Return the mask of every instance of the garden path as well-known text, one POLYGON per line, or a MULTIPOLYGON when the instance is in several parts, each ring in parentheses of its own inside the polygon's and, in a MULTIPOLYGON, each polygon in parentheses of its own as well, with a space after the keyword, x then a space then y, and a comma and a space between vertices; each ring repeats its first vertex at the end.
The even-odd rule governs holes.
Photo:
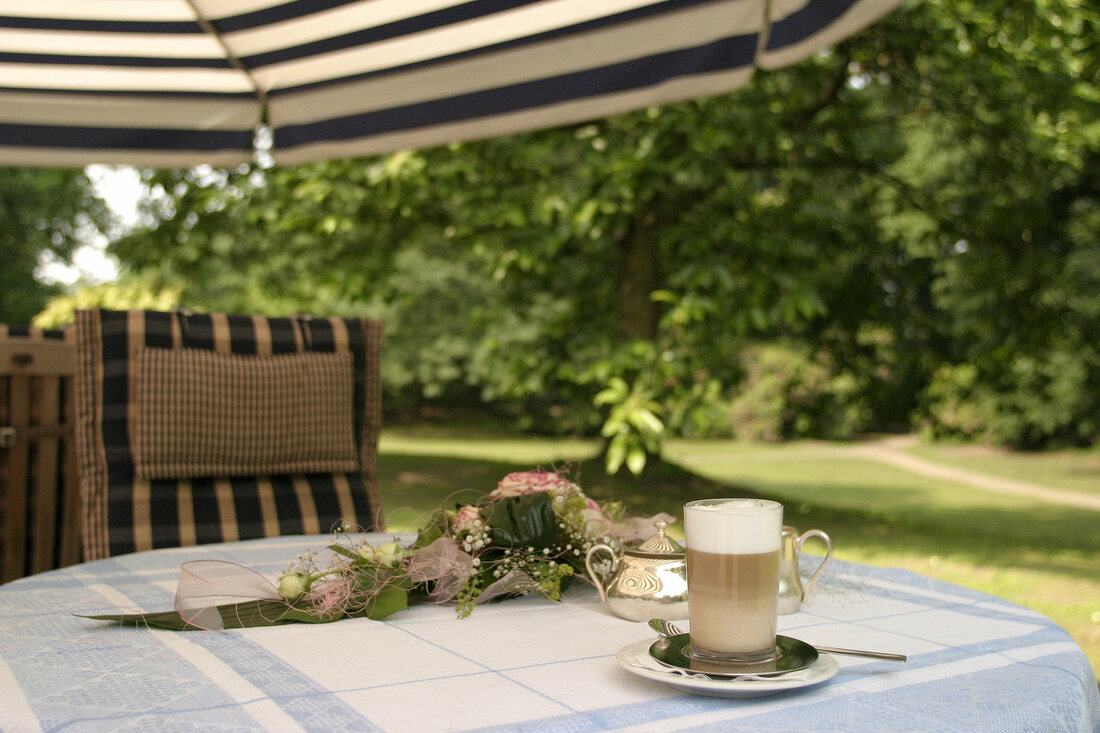
POLYGON ((1100 512, 1100 496, 1093 496, 1014 479, 999 477, 927 460, 908 453, 903 450, 919 440, 914 436, 905 435, 854 445, 843 451, 853 456, 885 463, 923 476, 966 484, 980 489, 1033 498, 1100 512))

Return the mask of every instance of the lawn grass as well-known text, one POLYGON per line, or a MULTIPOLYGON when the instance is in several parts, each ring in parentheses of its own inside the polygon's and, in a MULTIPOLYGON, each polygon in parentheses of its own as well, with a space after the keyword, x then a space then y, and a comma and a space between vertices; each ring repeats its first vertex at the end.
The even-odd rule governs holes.
MULTIPOLYGON (((721 495, 761 495, 784 502, 787 522, 804 530, 816 526, 833 536, 837 558, 881 566, 896 566, 995 595, 1037 610, 1062 625, 1085 650, 1095 670, 1100 674, 1100 513, 925 478, 882 463, 853 457, 843 444, 802 442, 779 445, 759 445, 719 441, 669 441, 663 461, 653 464, 641 478, 624 472, 608 478, 598 460, 599 445, 594 441, 483 436, 469 437, 455 430, 405 428, 386 431, 380 445, 379 471, 383 500, 391 532, 415 528, 432 508, 471 498, 492 489, 507 472, 538 467, 569 469, 593 498, 621 500, 633 514, 669 513, 682 517, 682 504, 690 499, 721 495)), ((1077 467, 1041 466, 1044 456, 1031 454, 1020 460, 1029 473, 1014 477, 1038 483, 1041 476, 1070 476, 1075 485, 1047 483, 1076 491, 1100 494, 1100 475, 1082 481, 1077 467)), ((984 471, 984 464, 962 458, 952 446, 945 454, 971 471, 984 471)), ((925 458, 938 460, 937 447, 914 451, 925 458)), ((1064 462, 1060 454, 1046 457, 1053 463, 1064 462)))
POLYGON ((1042 453, 1013 451, 989 446, 920 443, 905 449, 916 456, 995 476, 1046 485, 1055 488, 1100 496, 1100 449, 1076 449, 1042 453))

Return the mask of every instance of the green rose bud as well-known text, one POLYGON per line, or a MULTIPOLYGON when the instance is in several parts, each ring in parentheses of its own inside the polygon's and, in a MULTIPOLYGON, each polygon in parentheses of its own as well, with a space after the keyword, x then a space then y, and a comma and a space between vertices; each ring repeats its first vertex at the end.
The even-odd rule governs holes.
POLYGON ((295 573, 286 573, 280 579, 278 585, 279 594, 287 603, 292 603, 299 599, 309 588, 309 579, 301 574, 295 573))
POLYGON ((358 554, 365 559, 369 561, 385 567, 393 567, 399 564, 406 554, 405 550, 396 542, 388 542, 376 548, 366 544, 363 545, 358 548, 358 554))

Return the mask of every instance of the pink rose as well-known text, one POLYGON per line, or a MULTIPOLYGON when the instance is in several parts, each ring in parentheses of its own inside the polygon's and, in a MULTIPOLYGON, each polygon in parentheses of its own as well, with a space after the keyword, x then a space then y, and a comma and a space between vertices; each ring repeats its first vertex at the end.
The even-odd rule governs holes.
POLYGON ((476 506, 466 505, 459 509, 452 522, 452 527, 454 531, 463 531, 471 529, 481 521, 480 511, 476 506))
POLYGON ((563 492, 575 485, 556 473, 546 472, 528 471, 526 472, 515 472, 507 475, 498 483, 498 487, 488 495, 493 500, 549 491, 563 492))

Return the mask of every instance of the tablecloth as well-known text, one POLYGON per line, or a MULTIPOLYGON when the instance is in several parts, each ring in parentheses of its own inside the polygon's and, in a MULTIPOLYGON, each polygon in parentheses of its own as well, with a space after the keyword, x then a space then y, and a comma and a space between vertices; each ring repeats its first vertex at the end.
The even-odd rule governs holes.
POLYGON ((275 576, 303 549, 323 550, 326 537, 282 538, 138 553, 39 574, 0 586, 0 730, 5 731, 381 731, 704 731, 1100 731, 1100 693, 1086 656, 1061 628, 1038 613, 988 595, 901 570, 832 561, 802 610, 780 617, 780 633, 812 643, 899 652, 910 656, 906 664, 837 656, 840 672, 822 684, 770 697, 728 700, 691 695, 630 673, 615 662, 618 649, 653 635, 644 622, 629 622, 611 615, 590 586, 577 582, 560 604, 532 596, 479 606, 469 618, 458 620, 452 607, 420 605, 380 621, 360 619, 244 630, 178 632, 116 627, 72 615, 76 612, 170 609, 182 561, 210 558, 239 562, 275 576))

